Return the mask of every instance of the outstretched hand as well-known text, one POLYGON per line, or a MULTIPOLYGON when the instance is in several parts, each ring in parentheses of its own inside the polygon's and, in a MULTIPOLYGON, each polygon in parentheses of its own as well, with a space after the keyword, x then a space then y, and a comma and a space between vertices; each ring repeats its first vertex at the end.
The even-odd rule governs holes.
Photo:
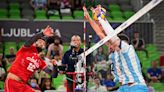
POLYGON ((90 17, 90 16, 85 6, 83 6, 84 16, 88 21, 90 17))
POLYGON ((94 9, 92 6, 90 10, 92 11, 92 15, 94 20, 98 20, 97 17, 100 13, 101 15, 101 5, 97 5, 96 9, 95 7, 94 9))
POLYGON ((48 25, 44 30, 43 33, 45 36, 50 37, 54 35, 53 29, 48 25))
POLYGON ((90 10, 92 11, 92 13, 97 15, 100 14, 101 10, 101 5, 97 5, 96 9, 95 7, 94 9, 92 6, 90 10))

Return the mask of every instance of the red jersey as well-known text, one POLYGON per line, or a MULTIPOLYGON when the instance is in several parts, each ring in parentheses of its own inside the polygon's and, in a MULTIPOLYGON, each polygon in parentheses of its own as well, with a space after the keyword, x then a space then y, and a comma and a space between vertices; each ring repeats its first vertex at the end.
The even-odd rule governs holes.
POLYGON ((17 52, 15 61, 13 63, 8 72, 10 72, 16 75, 20 78, 25 82, 29 81, 28 80, 33 74, 36 70, 40 69, 44 69, 46 67, 46 63, 38 56, 38 54, 37 50, 35 46, 28 47, 22 46, 20 50, 17 52))

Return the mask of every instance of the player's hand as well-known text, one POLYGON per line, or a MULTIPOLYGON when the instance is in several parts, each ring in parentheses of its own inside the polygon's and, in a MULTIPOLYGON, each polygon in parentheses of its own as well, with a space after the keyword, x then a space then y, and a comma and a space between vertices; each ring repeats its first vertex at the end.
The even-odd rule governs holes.
POLYGON ((92 16, 94 20, 98 20, 97 16, 102 12, 100 11, 100 9, 101 11, 100 6, 95 7, 97 8, 90 7, 92 8, 90 9, 92 12, 92 16))
POLYGON ((50 37, 54 35, 53 29, 48 25, 44 30, 43 33, 45 36, 50 37))
POLYGON ((83 6, 84 16, 88 21, 90 17, 90 16, 85 6, 83 6))
POLYGON ((95 8, 91 7, 90 9, 92 12, 92 13, 97 15, 101 13, 101 5, 97 5, 97 7, 95 8))
POLYGON ((102 18, 103 19, 105 19, 106 13, 106 9, 102 7, 100 6, 102 5, 97 5, 97 7, 95 8, 91 7, 91 9, 93 17, 94 20, 98 20, 98 16, 102 18))

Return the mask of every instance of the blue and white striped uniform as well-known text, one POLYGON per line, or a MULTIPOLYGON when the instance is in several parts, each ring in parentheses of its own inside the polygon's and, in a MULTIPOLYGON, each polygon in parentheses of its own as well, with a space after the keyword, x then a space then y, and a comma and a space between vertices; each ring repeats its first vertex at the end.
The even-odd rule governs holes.
POLYGON ((121 50, 119 51, 114 51, 110 56, 113 66, 113 69, 112 74, 113 74, 115 78, 114 81, 117 82, 121 82, 122 84, 122 85, 130 83, 135 83, 139 84, 146 85, 144 79, 142 75, 141 69, 140 62, 137 56, 133 46, 126 43, 127 42, 121 41, 121 50))

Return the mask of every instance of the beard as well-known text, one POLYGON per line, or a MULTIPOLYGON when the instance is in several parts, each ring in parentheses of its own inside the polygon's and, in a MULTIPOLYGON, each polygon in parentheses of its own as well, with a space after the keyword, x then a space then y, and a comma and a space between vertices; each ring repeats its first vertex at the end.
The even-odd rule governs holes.
POLYGON ((36 47, 36 48, 38 52, 39 53, 43 51, 44 50, 40 47, 36 47))

